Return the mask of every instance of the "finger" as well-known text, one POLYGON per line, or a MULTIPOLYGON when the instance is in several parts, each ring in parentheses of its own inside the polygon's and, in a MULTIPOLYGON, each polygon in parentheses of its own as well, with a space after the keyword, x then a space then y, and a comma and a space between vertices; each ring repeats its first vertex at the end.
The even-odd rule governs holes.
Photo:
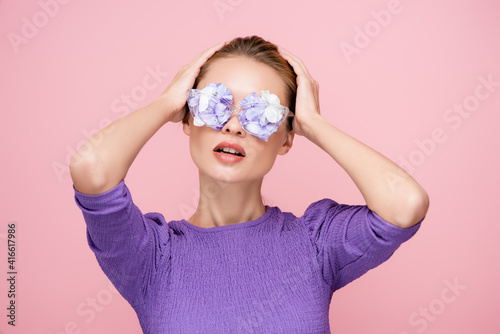
POLYGON ((290 64, 297 73, 298 75, 305 74, 305 72, 301 65, 300 65, 294 57, 293 55, 292 55, 287 51, 283 49, 281 49, 282 53, 281 52, 282 55, 290 64))
POLYGON ((283 50, 284 52, 283 51, 284 58, 286 58, 291 64, 294 68, 295 70, 296 66, 293 65, 298 65, 301 71, 312 80, 314 80, 310 74, 307 68, 301 59, 297 57, 287 50, 283 48, 280 45, 279 50, 283 50))
POLYGON ((296 63, 300 63, 300 59, 298 57, 294 55, 289 51, 281 47, 279 47, 279 50, 283 52, 282 53, 285 58, 294 60, 296 63))
POLYGON ((185 65, 186 70, 192 67, 199 68, 209 59, 215 52, 226 44, 226 40, 222 42, 209 48, 205 50, 201 53, 195 58, 192 61, 185 65))
POLYGON ((295 63, 295 67, 299 67, 301 70, 305 75, 306 76, 310 78, 310 80, 314 80, 311 75, 307 68, 300 58, 295 57, 292 55, 290 55, 291 59, 287 59, 290 61, 290 60, 295 63))
POLYGON ((310 75, 307 70, 297 59, 297 58, 285 50, 283 48, 283 52, 282 55, 290 64, 299 76, 301 76, 301 75, 310 77, 310 75))
POLYGON ((206 62, 216 51, 223 47, 226 43, 226 41, 224 41, 207 49, 200 54, 193 62, 194 64, 198 64, 201 62, 202 64, 206 62))

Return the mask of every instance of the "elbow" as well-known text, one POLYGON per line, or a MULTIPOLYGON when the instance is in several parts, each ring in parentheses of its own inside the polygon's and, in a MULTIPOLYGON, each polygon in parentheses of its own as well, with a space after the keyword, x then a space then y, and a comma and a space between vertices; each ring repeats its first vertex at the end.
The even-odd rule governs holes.
POLYGON ((408 228, 415 225, 421 221, 426 215, 430 204, 429 197, 426 191, 421 188, 420 190, 413 193, 408 197, 406 205, 402 209, 399 219, 395 221, 394 225, 404 228, 408 228))
POLYGON ((101 171, 97 168, 98 164, 96 164, 95 158, 91 157, 82 158, 77 152, 72 158, 69 166, 69 170, 75 189, 80 192, 86 194, 96 194, 100 193, 104 183, 104 179, 101 171))

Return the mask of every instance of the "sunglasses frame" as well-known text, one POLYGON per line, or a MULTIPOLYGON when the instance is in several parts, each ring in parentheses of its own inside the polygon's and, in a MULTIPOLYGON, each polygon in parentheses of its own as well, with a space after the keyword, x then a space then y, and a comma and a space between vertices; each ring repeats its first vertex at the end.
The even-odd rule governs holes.
MULTIPOLYGON (((276 128, 267 132, 262 133, 258 133, 251 130, 252 124, 255 126, 260 126, 258 121, 254 121, 250 122, 243 120, 243 111, 246 111, 258 104, 265 104, 264 106, 260 105, 261 109, 264 107, 267 108, 268 104, 264 98, 255 92, 252 93, 239 102, 239 107, 233 103, 233 99, 232 92, 221 83, 217 84, 210 84, 217 86, 221 85, 230 93, 231 99, 220 98, 218 102, 226 106, 225 112, 226 118, 223 122, 219 122, 215 125, 209 125, 206 120, 203 120, 198 110, 198 116, 204 123, 203 125, 207 126, 219 131, 225 126, 230 119, 233 112, 236 111, 238 116, 238 120, 242 128, 248 133, 260 139, 267 141, 270 136, 278 130, 282 123, 290 117, 295 117, 294 113, 287 107, 280 104, 282 116, 278 122, 268 122, 271 126, 275 126, 276 128), (251 96, 255 99, 257 98, 257 102, 250 102, 242 103, 251 96)), ((194 98, 202 94, 202 89, 188 89, 187 93, 188 107, 189 111, 194 118, 197 116, 196 112, 199 106, 199 99, 197 104, 190 105, 189 101, 194 98)), ((209 83, 205 88, 209 87, 209 83)))

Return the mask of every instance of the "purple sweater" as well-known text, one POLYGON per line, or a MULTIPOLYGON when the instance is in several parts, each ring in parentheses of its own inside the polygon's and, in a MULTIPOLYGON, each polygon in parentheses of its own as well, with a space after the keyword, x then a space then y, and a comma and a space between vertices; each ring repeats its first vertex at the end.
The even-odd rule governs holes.
POLYGON ((116 187, 102 194, 88 195, 78 192, 74 187, 76 203, 82 211, 87 227, 87 241, 101 268, 120 293, 135 310, 144 333, 288 333, 330 333, 329 320, 329 308, 333 292, 386 261, 400 245, 415 234, 422 222, 405 229, 386 222, 365 205, 347 205, 325 198, 310 204, 300 218, 289 212, 282 212, 278 207, 266 205, 266 212, 256 220, 224 226, 203 229, 184 220, 174 220, 167 222, 161 213, 152 212, 143 214, 133 201, 129 190, 123 179, 116 187))

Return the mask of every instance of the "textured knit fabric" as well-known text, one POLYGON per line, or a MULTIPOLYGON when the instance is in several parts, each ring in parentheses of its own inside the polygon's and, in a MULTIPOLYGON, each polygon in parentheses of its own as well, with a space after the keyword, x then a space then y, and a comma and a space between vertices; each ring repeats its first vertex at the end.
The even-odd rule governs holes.
POLYGON ((89 195, 78 192, 74 187, 76 203, 82 211, 87 227, 87 241, 103 271, 136 312, 144 333, 288 333, 330 333, 329 308, 333 292, 386 261, 400 245, 415 234, 422 222, 405 229, 386 222, 365 205, 347 205, 325 198, 310 204, 300 218, 289 212, 282 212, 278 207, 266 205, 266 212, 256 220, 224 226, 203 229, 184 220, 173 220, 167 223, 162 214, 154 212, 143 214, 133 201, 129 190, 123 179, 116 187, 102 194, 89 195))

